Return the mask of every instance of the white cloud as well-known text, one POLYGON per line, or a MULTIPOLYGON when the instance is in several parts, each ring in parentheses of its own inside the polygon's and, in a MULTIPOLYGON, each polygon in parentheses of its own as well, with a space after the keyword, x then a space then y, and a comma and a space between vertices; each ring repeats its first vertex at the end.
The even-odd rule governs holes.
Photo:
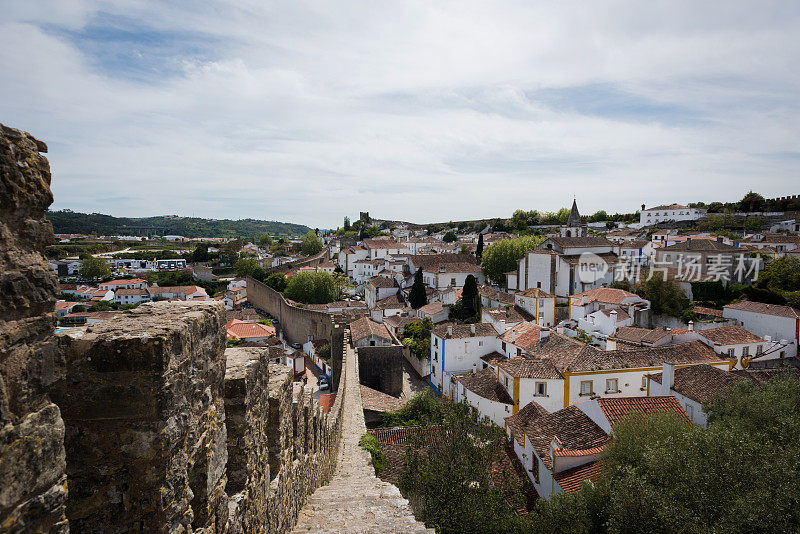
POLYGON ((255 217, 293 221, 321 227, 336 226, 344 215, 367 209, 374 215, 423 221, 509 215, 515 208, 556 210, 577 195, 581 210, 633 211, 638 205, 691 200, 733 200, 752 188, 771 196, 793 193, 800 164, 797 105, 800 12, 793 2, 727 2, 723 7, 687 2, 620 2, 603 6, 574 2, 532 3, 528 2, 264 3, 253 0, 229 3, 199 2, 190 9, 145 1, 52 3, 50 7, 17 2, 0 28, 8 45, 0 48, 0 116, 5 124, 25 129, 49 143, 57 207, 133 216, 169 213, 215 217, 255 217))

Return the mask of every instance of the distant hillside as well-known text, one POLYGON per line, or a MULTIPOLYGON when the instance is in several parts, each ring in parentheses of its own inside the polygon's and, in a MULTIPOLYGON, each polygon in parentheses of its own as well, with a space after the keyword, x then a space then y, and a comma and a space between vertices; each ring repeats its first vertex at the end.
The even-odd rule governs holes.
POLYGON ((300 236, 311 230, 308 226, 282 222, 247 219, 240 220, 192 218, 165 216, 138 218, 120 218, 97 213, 87 214, 63 210, 47 212, 47 217, 53 223, 55 233, 91 234, 104 235, 179 235, 187 237, 254 237, 267 233, 271 235, 300 236))

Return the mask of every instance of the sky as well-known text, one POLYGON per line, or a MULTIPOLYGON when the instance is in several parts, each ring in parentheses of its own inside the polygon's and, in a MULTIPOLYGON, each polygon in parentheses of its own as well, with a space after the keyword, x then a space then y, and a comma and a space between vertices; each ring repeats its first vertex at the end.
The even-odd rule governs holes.
POLYGON ((555 211, 576 199, 581 212, 633 212, 642 205, 738 200, 751 189, 768 198, 800 193, 800 2, 740 1, 477 2, 457 1, 328 2, 241 0, 226 1, 74 0, 0 1, 0 123, 28 131, 48 144, 56 208, 133 217, 172 214, 213 218, 259 218, 333 229, 362 210, 377 218, 427 222, 508 216, 516 209, 555 211))

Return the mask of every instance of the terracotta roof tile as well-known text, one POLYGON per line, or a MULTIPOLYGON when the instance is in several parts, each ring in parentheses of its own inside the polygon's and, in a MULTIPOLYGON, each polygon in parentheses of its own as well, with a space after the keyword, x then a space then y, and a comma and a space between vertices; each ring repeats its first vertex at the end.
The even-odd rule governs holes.
POLYGON ((593 461, 555 474, 553 477, 558 484, 565 493, 574 493, 580 491, 583 485, 584 481, 588 481, 597 480, 602 474, 602 463, 599 461, 593 461))
POLYGON ((725 309, 739 310, 776 316, 796 318, 800 318, 800 310, 787 306, 748 301, 742 301, 737 303, 731 304, 724 306, 725 309))
POLYGON ((468 390, 486 399, 496 402, 500 402, 509 405, 513 405, 514 401, 502 385, 498 382, 496 373, 492 368, 487 368, 476 372, 457 376, 456 381, 460 383, 468 390))
POLYGON ((676 415, 688 422, 692 422, 675 397, 669 396, 633 397, 605 398, 596 399, 610 425, 614 426, 632 413, 637 413, 645 416, 657 413, 671 413, 676 415))
POLYGON ((764 339, 756 335, 737 325, 731 325, 710 329, 703 330, 696 332, 701 336, 713 342, 721 345, 740 344, 764 342, 764 339))
POLYGON ((387 340, 391 342, 392 338, 388 330, 384 324, 373 321, 368 317, 362 317, 350 323, 351 336, 354 342, 363 339, 372 335, 387 340))
POLYGON ((510 358, 497 362, 498 367, 512 376, 522 378, 545 379, 563 379, 563 376, 556 367, 552 360, 548 359, 535 359, 518 357, 516 358, 510 358))

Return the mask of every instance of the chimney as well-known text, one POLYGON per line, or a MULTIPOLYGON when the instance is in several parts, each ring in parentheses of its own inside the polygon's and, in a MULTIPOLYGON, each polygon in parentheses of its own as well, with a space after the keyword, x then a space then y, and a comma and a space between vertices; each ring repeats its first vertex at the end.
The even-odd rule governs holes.
POLYGON ((691 319, 688 323, 688 330, 690 331, 694 331, 694 321, 692 320, 691 319))
POLYGON ((448 337, 451 337, 453 334, 453 329, 452 325, 449 325, 447 328, 447 333, 448 337))
POLYGON ((617 320, 617 313, 616 309, 612 309, 610 312, 610 317, 612 321, 612 324, 616 324, 617 320))
POLYGON ((477 363, 475 362, 473 362, 472 373, 474 376, 477 372, 477 363))
POLYGON ((645 209, 645 204, 641 204, 641 211, 644 211, 645 209))
POLYGON ((560 325, 556 327, 557 334, 558 333, 563 335, 564 333, 564 326, 560 325))
POLYGON ((505 332, 506 328, 506 322, 504 319, 500 319, 499 322, 500 332, 501 334, 505 332))
POLYGON ((548 328, 544 328, 540 330, 540 340, 543 340, 549 338, 550 334, 550 329, 548 328))
POLYGON ((669 362, 663 362, 662 369, 662 384, 669 392, 674 386, 675 363, 669 362))
POLYGON ((476 333, 476 331, 475 324, 471 324, 470 327, 470 332, 473 337, 476 333))

